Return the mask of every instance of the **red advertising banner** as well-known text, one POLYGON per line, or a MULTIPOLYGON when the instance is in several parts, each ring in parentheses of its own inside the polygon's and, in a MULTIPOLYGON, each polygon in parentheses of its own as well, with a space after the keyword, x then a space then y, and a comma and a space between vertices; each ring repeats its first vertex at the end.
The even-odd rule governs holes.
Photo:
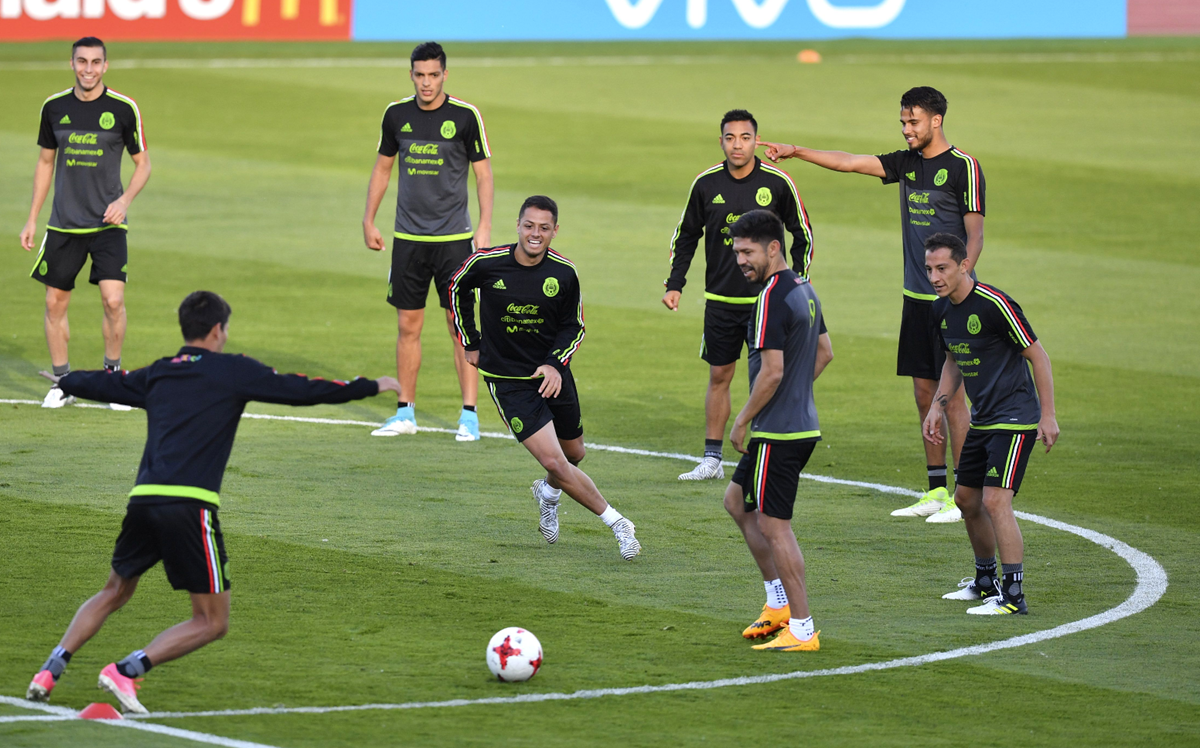
POLYGON ((91 35, 106 40, 234 40, 257 39, 292 40, 349 40, 353 0, 0 0, 0 40, 74 39, 91 35))

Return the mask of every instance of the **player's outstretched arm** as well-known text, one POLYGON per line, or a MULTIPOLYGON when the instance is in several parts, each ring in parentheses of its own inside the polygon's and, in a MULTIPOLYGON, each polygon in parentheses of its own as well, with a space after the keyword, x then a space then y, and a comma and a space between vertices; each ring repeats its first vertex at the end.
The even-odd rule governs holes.
POLYGON ((108 224, 119 225, 126 222, 128 208, 149 180, 152 169, 150 158, 147 152, 143 150, 131 155, 135 168, 128 187, 120 197, 108 205, 103 216, 103 222, 108 224))
POLYGON ((855 173, 884 178, 886 173, 879 158, 873 155, 860 155, 839 151, 819 151, 794 145, 774 143, 760 140, 757 144, 766 148, 765 156, 774 163, 790 158, 797 158, 834 171, 855 173))
POLYGON ((1050 360, 1039 340, 1031 345, 1022 351, 1022 355, 1030 362, 1041 407, 1041 414, 1039 422, 1037 439, 1043 442, 1048 453, 1058 439, 1059 429, 1056 419, 1053 378, 1050 360))
POLYGON ((42 148, 35 169, 30 213, 27 221, 20 234, 20 241, 23 248, 27 251, 33 250, 35 240, 38 216, 48 195, 53 178, 55 163, 56 150, 51 148, 42 148))
POLYGON ((938 388, 933 397, 931 405, 922 427, 922 432, 925 439, 936 446, 944 443, 945 439, 942 429, 944 409, 950 397, 956 393, 961 385, 962 379, 961 373, 952 355, 948 353, 942 371, 938 388))
POLYGON ((384 377, 379 380, 358 378, 349 381, 329 380, 318 378, 310 379, 306 376, 298 374, 278 374, 271 368, 251 358, 238 358, 231 374, 232 382, 239 397, 245 400, 290 405, 337 404, 374 396, 380 392, 380 382, 390 385, 389 377, 384 377))
POLYGON ((148 381, 148 370, 144 368, 131 372, 102 370, 98 371, 75 371, 63 376, 59 376, 43 371, 38 373, 61 388, 66 394, 100 402, 117 403, 137 407, 144 408, 148 381))
POLYGON ((367 201, 363 221, 364 242, 368 249, 380 251, 387 248, 381 233, 375 225, 375 218, 389 184, 394 163, 396 157, 379 154, 369 179, 367 201))
POLYGON ((381 393, 387 391, 391 391, 400 394, 400 385, 397 379, 393 377, 385 376, 376 379, 375 381, 378 386, 378 391, 381 393))

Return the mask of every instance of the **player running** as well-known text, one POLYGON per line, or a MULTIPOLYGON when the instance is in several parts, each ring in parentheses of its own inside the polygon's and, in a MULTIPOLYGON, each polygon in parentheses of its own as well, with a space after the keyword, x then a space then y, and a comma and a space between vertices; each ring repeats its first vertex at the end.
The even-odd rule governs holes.
POLYGON ((574 265, 550 246, 558 231, 558 207, 554 200, 540 195, 527 198, 519 210, 517 243, 474 252, 456 273, 451 286, 453 320, 468 362, 479 369, 503 420, 513 434, 547 471, 546 479, 534 481, 532 489, 540 510, 539 530, 549 544, 557 542, 559 531, 558 506, 562 491, 601 518, 617 538, 621 556, 628 561, 641 552, 634 524, 606 502, 589 476, 576 467, 586 455, 578 394, 569 364, 585 335, 580 287, 574 265), (480 332, 474 322, 476 288, 479 295, 480 332))
POLYGON ((294 405, 347 402, 372 396, 383 390, 400 391, 397 380, 387 377, 346 382, 307 379, 299 375, 282 375, 249 357, 225 354, 230 307, 218 294, 199 290, 185 298, 178 311, 185 345, 174 355, 132 372, 108 371, 74 372, 64 376, 42 373, 69 395, 145 408, 147 412, 147 439, 138 475, 114 549, 109 577, 103 589, 80 607, 58 645, 30 684, 25 698, 45 702, 75 652, 98 632, 107 618, 131 599, 143 574, 161 560, 172 588, 190 592, 193 617, 159 634, 145 647, 101 669, 98 686, 112 693, 125 711, 147 713, 137 697, 137 680, 154 666, 179 658, 225 635, 228 626, 230 599, 227 559, 218 518, 219 490, 243 410, 249 400, 294 405))
MULTIPOLYGON (((471 104, 447 95, 442 88, 448 76, 445 52, 437 42, 425 42, 412 51, 410 75, 416 94, 390 104, 384 113, 376 162, 370 178, 363 228, 366 247, 381 252, 387 245, 373 221, 388 187, 395 159, 401 157, 387 301, 398 311, 397 371, 401 387, 396 413, 371 435, 386 436, 416 433, 415 398, 421 358, 421 336, 430 281, 434 283, 452 339, 455 335, 450 310, 449 288, 452 275, 476 247, 489 247, 493 205, 493 182, 488 141, 480 112, 471 104), (467 190, 468 164, 474 173, 480 213, 478 227, 472 232, 467 190)), ((478 376, 467 364, 461 348, 455 344, 453 356, 463 401, 456 437, 457 442, 479 440, 477 405, 478 376)))
POLYGON ((753 320, 748 329, 750 397, 734 422, 729 440, 743 455, 725 495, 725 507, 738 523, 767 583, 768 601, 761 617, 742 634, 747 638, 758 638, 783 628, 774 640, 752 647, 759 650, 818 651, 820 633, 815 630, 806 595, 804 560, 791 525, 800 474, 821 437, 812 384, 832 357, 821 354, 821 303, 808 280, 789 268, 783 251, 784 225, 775 214, 761 209, 745 213, 730 229, 738 266, 750 282, 765 284, 753 308, 753 320))
MULTIPOLYGON (((102 79, 108 67, 105 44, 96 37, 85 37, 73 43, 71 66, 75 75, 75 86, 48 97, 42 105, 38 145, 42 148, 35 169, 30 214, 19 238, 25 251, 33 250, 38 218, 53 180, 55 189, 51 215, 31 277, 46 285, 44 328, 54 374, 61 377, 70 371, 68 309, 76 278, 90 255, 92 263, 88 282, 99 286, 103 309, 104 369, 118 371, 126 328, 124 296, 128 268, 127 211, 150 177, 151 169, 140 112, 135 100, 106 87, 102 79), (128 190, 123 191, 121 179, 122 152, 128 150, 135 166, 128 190)), ((45 408, 60 408, 75 401, 55 384, 41 403, 45 408)), ((113 410, 129 410, 124 404, 112 403, 113 410)))
MULTIPOLYGON (((936 233, 945 231, 961 238, 967 247, 967 268, 973 273, 984 245, 985 179, 978 160, 948 143, 942 125, 947 109, 946 98, 931 87, 915 87, 906 92, 900 100, 902 131, 908 149, 881 155, 855 155, 838 151, 817 151, 802 147, 763 142, 767 158, 774 161, 795 157, 828 169, 879 177, 884 184, 901 183, 900 196, 904 261, 903 307, 897 359, 897 375, 911 377, 920 420, 925 422, 945 358, 930 318, 930 306, 937 297, 925 273, 924 240, 936 233)), ((927 464, 928 490, 915 504, 892 512, 893 516, 924 516, 928 522, 956 522, 962 517, 947 489, 946 446, 923 441, 927 464)), ((950 392, 944 411, 948 423, 952 458, 957 466, 970 419, 962 392, 950 392)))
POLYGON ((938 446, 943 445, 942 415, 952 393, 964 384, 971 401, 971 421, 956 476, 955 500, 962 513, 975 557, 976 577, 962 580, 959 590, 942 596, 946 599, 985 601, 966 612, 980 615, 1027 614, 1023 583, 1023 539, 1012 508, 1036 440, 1043 442, 1048 453, 1060 435, 1055 415, 1053 380, 1050 360, 1016 302, 1000 290, 978 282, 970 276, 971 265, 965 244, 953 234, 936 233, 926 241, 926 265, 929 280, 939 298, 931 307, 947 355, 941 378, 923 427, 925 439, 938 446), (996 548, 1002 561, 1001 576, 997 579, 996 548))
POLYGON ((705 456, 696 468, 679 476, 680 481, 724 478, 721 464, 723 439, 731 410, 730 385, 745 342, 751 309, 762 286, 747 280, 735 264, 729 228, 743 213, 763 208, 779 216, 792 236, 792 266, 801 277, 807 277, 813 252, 811 223, 793 182, 785 171, 763 163, 754 155, 758 123, 748 111, 738 109, 726 112, 721 121, 721 146, 726 160, 700 173, 692 184, 686 206, 671 242, 671 269, 662 303, 671 311, 677 311, 689 268, 701 236, 705 241, 705 315, 700 357, 711 366, 705 402, 705 456))

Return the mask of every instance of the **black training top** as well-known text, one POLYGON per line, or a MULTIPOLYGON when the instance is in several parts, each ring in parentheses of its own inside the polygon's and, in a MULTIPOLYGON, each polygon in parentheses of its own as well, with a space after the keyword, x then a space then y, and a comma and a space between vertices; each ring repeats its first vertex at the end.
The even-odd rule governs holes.
POLYGON ((247 401, 255 401, 294 405, 347 402, 379 394, 376 381, 362 378, 347 382, 307 378, 299 374, 280 375, 266 365, 246 356, 217 353, 202 348, 185 346, 173 357, 161 359, 133 372, 81 371, 68 373, 58 384, 69 395, 145 408, 147 412, 147 439, 135 486, 130 495, 132 502, 162 503, 163 497, 192 498, 219 506, 219 491, 240 419, 247 401))
POLYGON ((791 250, 792 267, 799 275, 807 277, 813 254, 812 228, 804 206, 793 183, 787 173, 756 158, 754 170, 743 179, 732 178, 725 161, 699 174, 692 184, 686 206, 671 242, 671 272, 665 284, 668 291, 681 291, 686 283, 686 275, 701 237, 705 238, 706 260, 705 297, 708 301, 747 306, 755 303, 763 285, 747 281, 737 265, 728 228, 744 213, 756 209, 770 210, 778 215, 793 238, 791 250))
POLYGON ((486 377, 530 380, 538 367, 547 363, 564 372, 581 344, 585 334, 580 287, 574 264, 553 249, 548 249, 537 266, 522 266, 514 257, 514 244, 479 251, 470 255, 453 277, 450 289, 451 311, 459 340, 466 350, 480 350, 479 369, 486 377), (474 319, 475 289, 479 290, 479 312, 481 332, 476 328, 474 319))
POLYGON ((126 228, 126 224, 114 225, 103 223, 103 215, 108 206, 123 194, 121 175, 122 154, 125 149, 132 155, 142 152, 146 147, 140 112, 134 100, 107 88, 95 101, 80 101, 73 88, 51 95, 42 105, 38 143, 43 148, 56 150, 55 189, 48 229, 71 233, 92 233, 111 228, 126 228))
POLYGON ((938 155, 925 160, 917 151, 903 150, 878 156, 886 174, 882 179, 884 184, 901 183, 900 197, 904 259, 904 295, 917 301, 929 303, 938 298, 926 274, 924 241, 935 233, 948 232, 967 242, 964 215, 970 212, 985 213, 985 178, 977 160, 959 149, 952 147, 938 155))
POLYGON ((939 299, 932 304, 933 319, 938 326, 945 348, 952 353, 962 375, 967 394, 971 401, 971 427, 977 429, 1027 430, 1037 427, 1042 412, 1028 361, 1020 354, 1037 340, 1019 305, 998 289, 976 282, 973 290, 962 303, 955 305, 948 297, 939 299))

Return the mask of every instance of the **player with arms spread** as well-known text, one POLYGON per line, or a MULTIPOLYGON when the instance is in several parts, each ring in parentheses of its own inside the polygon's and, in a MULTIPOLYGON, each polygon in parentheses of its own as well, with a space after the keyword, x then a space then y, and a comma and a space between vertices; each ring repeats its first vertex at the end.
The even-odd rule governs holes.
POLYGON ((161 560, 172 588, 190 592, 193 617, 159 634, 149 645, 102 669, 98 686, 114 694, 125 711, 146 713, 138 698, 135 680, 155 665, 177 659, 225 635, 229 623, 230 597, 227 561, 218 516, 221 482, 245 405, 250 401, 298 405, 347 402, 373 396, 383 390, 399 391, 398 381, 389 377, 344 382, 308 379, 299 375, 282 375, 249 357, 222 353, 228 338, 229 305, 217 294, 199 290, 185 298, 178 311, 185 345, 174 355, 132 372, 108 371, 73 372, 62 377, 42 372, 67 394, 143 408, 147 411, 147 438, 142 460, 113 554, 110 575, 103 589, 79 608, 62 639, 28 687, 27 699, 46 701, 73 654, 99 631, 107 618, 131 600, 141 576, 161 560))
MULTIPOLYGON (((398 312, 397 370, 401 388, 397 412, 371 434, 379 437, 416 433, 415 400, 421 357, 421 334, 430 281, 434 283, 451 335, 455 337, 450 310, 449 288, 451 276, 476 247, 489 247, 493 204, 493 182, 488 141, 480 112, 472 105, 443 92, 447 76, 445 51, 435 41, 418 45, 412 52, 410 77, 416 94, 390 104, 384 112, 377 159, 370 178, 363 228, 366 247, 380 252, 387 247, 374 221, 387 188, 396 159, 400 159, 392 258, 387 299, 398 312), (472 232, 467 190, 468 165, 475 177, 480 214, 478 227, 472 232)), ((459 346, 454 345, 454 361, 463 401, 456 438, 459 442, 479 440, 477 405, 478 377, 467 363, 459 346)))
POLYGON ((966 610, 973 615, 1027 614, 1023 583, 1023 539, 1012 508, 1036 440, 1042 441, 1048 453, 1060 435, 1055 414, 1053 380, 1050 359, 1025 318, 1020 306, 1002 291, 972 279, 966 246, 956 235, 939 233, 926 240, 926 266, 930 283, 939 297, 931 309, 947 354, 941 379, 923 428, 925 438, 935 445, 943 445, 942 414, 951 394, 964 384, 972 404, 970 429, 964 443, 956 479, 955 500, 962 513, 975 557, 976 576, 962 580, 959 590, 942 596, 954 600, 984 600, 983 604, 966 610), (998 581, 995 554, 998 548, 1002 564, 1001 577, 998 581))
MULTIPOLYGON (((902 131, 908 149, 877 156, 818 150, 765 142, 767 159, 775 161, 794 157, 835 171, 852 172, 880 178, 884 184, 901 183, 900 196, 904 261, 903 309, 898 349, 897 376, 912 377, 915 399, 922 424, 926 419, 945 357, 930 317, 930 306, 937 297, 924 271, 924 241, 938 231, 958 236, 967 246, 967 268, 973 273, 984 245, 985 180, 978 160, 948 143, 942 127, 948 104, 941 92, 929 87, 915 87, 903 94, 900 103, 902 131)), ((929 490, 916 503, 891 513, 895 516, 924 516, 928 522, 956 522, 962 517, 947 489, 946 445, 924 442, 929 490)), ((957 466, 970 419, 962 392, 950 392, 944 412, 948 423, 952 458, 957 466)))
POLYGON ((558 231, 558 207, 554 200, 541 195, 527 198, 519 210, 517 243, 473 253, 454 276, 451 288, 455 326, 467 360, 479 369, 504 423, 547 472, 546 479, 534 481, 532 489, 540 510, 539 529, 548 543, 556 543, 559 533, 558 504, 562 491, 601 518, 617 538, 621 556, 628 561, 641 552, 634 525, 604 499, 589 476, 576 467, 586 455, 578 394, 569 364, 584 339, 583 311, 578 278, 573 264, 550 246, 558 231), (475 324, 475 289, 479 294, 480 331, 475 324))
POLYGON ((800 474, 821 437, 812 384, 830 360, 821 351, 821 303, 808 280, 788 268, 783 250, 784 226, 776 215, 759 209, 744 214, 730 229, 737 263, 749 281, 763 284, 748 328, 750 397, 735 419, 729 440, 743 455, 725 495, 725 506, 741 529, 767 585, 769 598, 762 617, 742 634, 747 638, 758 638, 782 627, 782 632, 772 641, 752 647, 759 650, 790 651, 818 651, 819 640, 807 602, 804 560, 791 525, 800 474), (780 608, 771 608, 771 579, 783 588, 780 608))
POLYGON ((671 243, 671 269, 662 302, 668 309, 677 311, 688 271, 701 237, 705 240, 705 316, 700 357, 710 365, 710 376, 705 402, 706 428, 704 458, 696 468, 679 476, 680 481, 724 478, 721 462, 724 434, 731 410, 730 385, 745 342, 747 325, 761 285, 748 281, 734 262, 730 227, 743 213, 764 208, 778 216, 794 239, 791 247, 794 271, 806 278, 813 255, 812 230, 808 215, 794 185, 787 173, 758 159, 754 154, 758 123, 748 111, 738 109, 726 112, 721 121, 721 146, 726 160, 702 172, 693 182, 684 211, 671 243))
MULTIPOLYGON (((127 210, 152 173, 139 108, 134 100, 106 87, 102 79, 108 66, 104 42, 94 37, 84 37, 73 44, 71 65, 75 75, 75 86, 48 97, 42 106, 38 145, 42 148, 35 170, 30 214, 19 238, 26 252, 33 249, 38 217, 53 181, 55 190, 50 219, 31 277, 46 285, 44 328, 54 374, 61 376, 70 371, 68 351, 69 332, 68 309, 75 280, 90 255, 92 261, 89 282, 99 287, 103 307, 104 367, 111 371, 119 370, 126 325, 124 294, 127 277, 127 210), (135 167, 128 190, 121 188, 122 153, 128 150, 135 167)), ((43 401, 43 407, 60 408, 74 400, 53 385, 43 401)), ((125 405, 113 403, 113 409, 128 410, 125 405)))

